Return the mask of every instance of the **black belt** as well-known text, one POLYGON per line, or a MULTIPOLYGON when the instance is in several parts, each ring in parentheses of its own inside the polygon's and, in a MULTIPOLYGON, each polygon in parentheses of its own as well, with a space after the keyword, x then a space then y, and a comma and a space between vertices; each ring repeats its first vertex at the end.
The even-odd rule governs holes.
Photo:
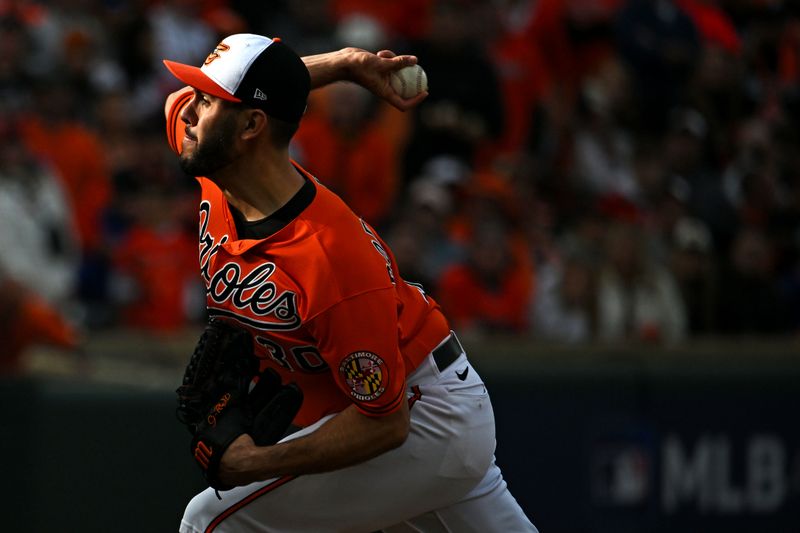
POLYGON ((445 342, 432 351, 433 358, 440 372, 444 371, 448 367, 460 357, 464 350, 454 332, 451 333, 445 342))

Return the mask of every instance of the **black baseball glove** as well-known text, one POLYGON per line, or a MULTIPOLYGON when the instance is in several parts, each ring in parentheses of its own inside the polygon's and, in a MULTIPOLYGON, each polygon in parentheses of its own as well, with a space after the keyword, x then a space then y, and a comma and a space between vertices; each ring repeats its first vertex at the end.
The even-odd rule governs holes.
POLYGON ((218 477, 219 464, 226 449, 236 438, 245 433, 249 434, 258 446, 275 444, 286 432, 302 403, 302 392, 295 384, 283 385, 278 374, 271 369, 258 375, 258 362, 253 355, 253 348, 250 334, 213 317, 204 330, 185 371, 182 384, 176 391, 178 399, 177 417, 192 433, 191 452, 209 485, 219 491, 231 488, 222 484, 218 477), (251 391, 251 384, 257 375, 258 379, 251 391))

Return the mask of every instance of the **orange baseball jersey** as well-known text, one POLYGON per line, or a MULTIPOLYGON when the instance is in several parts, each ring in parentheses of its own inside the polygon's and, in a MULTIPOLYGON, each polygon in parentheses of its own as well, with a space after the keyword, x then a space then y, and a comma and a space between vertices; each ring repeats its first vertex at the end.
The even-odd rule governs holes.
MULTIPOLYGON (((373 229, 353 213, 339 198, 297 165, 307 184, 279 213, 287 219, 264 238, 238 238, 235 212, 220 189, 209 179, 197 178, 202 188, 199 254, 201 275, 206 284, 208 315, 221 317, 249 331, 253 336, 256 355, 264 368, 271 367, 278 371, 285 382, 295 381, 304 392, 304 403, 294 422, 303 427, 330 413, 338 412, 352 403, 365 415, 380 416, 396 411, 405 399, 405 378, 449 332, 449 326, 438 305, 417 286, 401 280, 392 253, 373 229)), ((184 125, 178 115, 193 95, 189 90, 167 101, 167 136, 172 149, 179 153, 184 125)))

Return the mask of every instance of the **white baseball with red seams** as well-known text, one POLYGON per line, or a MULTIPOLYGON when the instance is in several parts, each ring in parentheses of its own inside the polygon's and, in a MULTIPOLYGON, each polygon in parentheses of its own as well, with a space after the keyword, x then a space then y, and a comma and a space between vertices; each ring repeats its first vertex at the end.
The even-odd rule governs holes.
POLYGON ((428 82, 426 72, 418 65, 412 65, 401 69, 392 73, 390 77, 390 84, 394 91, 403 98, 411 98, 428 89, 428 82))

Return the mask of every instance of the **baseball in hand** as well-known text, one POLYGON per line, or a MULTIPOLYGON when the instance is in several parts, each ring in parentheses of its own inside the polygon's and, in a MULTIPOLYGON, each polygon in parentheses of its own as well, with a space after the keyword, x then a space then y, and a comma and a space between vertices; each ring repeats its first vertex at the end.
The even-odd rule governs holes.
POLYGON ((418 65, 412 65, 393 72, 390 76, 390 84, 394 91, 404 99, 411 98, 428 89, 427 76, 424 70, 418 65))

